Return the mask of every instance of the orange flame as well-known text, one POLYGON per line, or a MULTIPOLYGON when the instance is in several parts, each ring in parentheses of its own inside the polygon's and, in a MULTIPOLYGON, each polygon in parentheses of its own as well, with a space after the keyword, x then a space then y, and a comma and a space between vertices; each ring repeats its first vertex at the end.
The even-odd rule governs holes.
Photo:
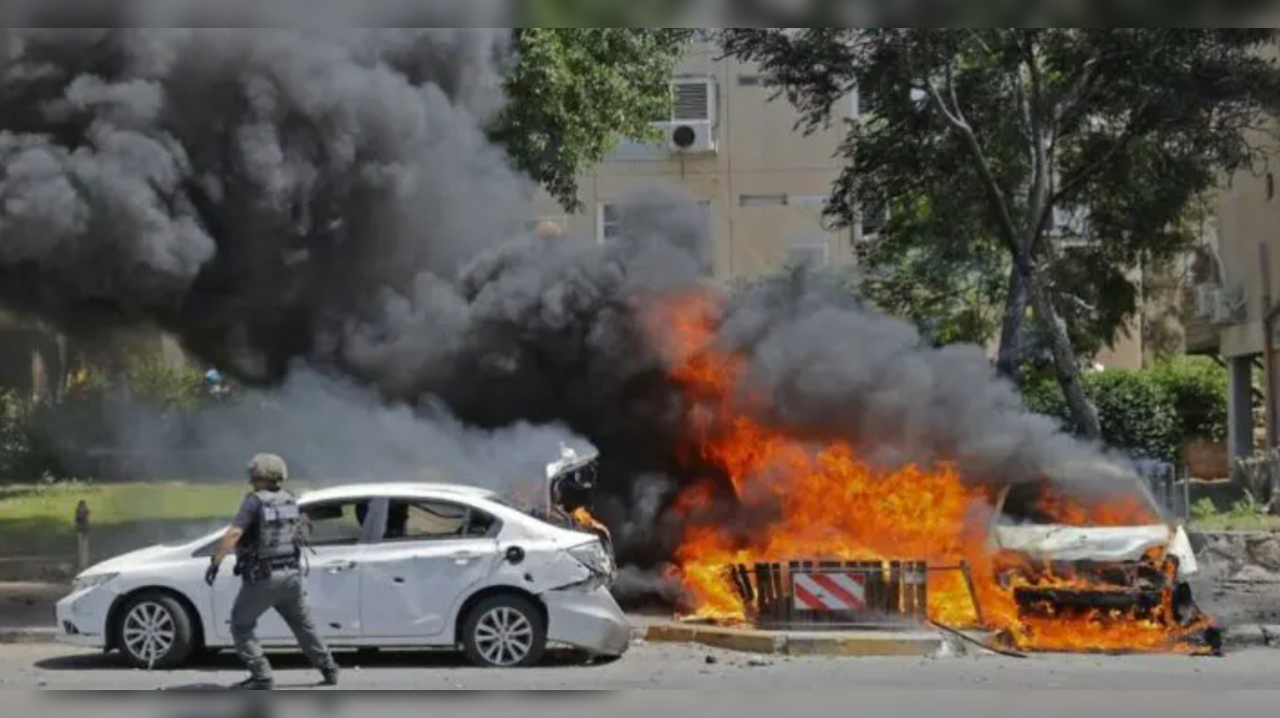
POLYGON ((608 528, 598 520, 584 507, 576 510, 572 513, 573 520, 580 525, 598 533, 608 536, 610 535, 608 528))
MULTIPOLYGON (((676 558, 677 572, 695 609, 689 618, 727 623, 745 623, 750 612, 738 590, 724 577, 727 567, 802 560, 875 562, 928 561, 929 615, 935 622, 958 628, 983 627, 996 631, 1010 646, 1027 650, 1080 651, 1173 651, 1183 648, 1181 628, 1160 616, 1098 609, 1068 615, 1047 604, 1030 613, 1017 601, 1018 590, 1095 591, 1119 590, 1061 569, 1038 567, 1022 556, 996 556, 989 539, 996 498, 989 490, 966 483, 955 469, 907 466, 891 472, 879 471, 860 459, 852 447, 838 442, 814 447, 752 419, 745 408, 768 399, 740 393, 745 361, 712 345, 718 302, 708 294, 698 294, 658 307, 648 315, 650 330, 669 354, 670 373, 694 404, 687 421, 696 455, 728 476, 741 512, 764 511, 763 517, 737 522, 722 522, 724 507, 711 483, 699 484, 680 495, 676 507, 689 522, 676 558), (733 523, 751 524, 746 530, 734 530, 733 523), (960 566, 969 566, 968 580, 960 566)), ((1068 526, 1151 525, 1161 523, 1139 503, 1076 501, 1046 494, 1036 510, 1068 526)), ((1165 556, 1152 555, 1150 564, 1159 568, 1165 556)))

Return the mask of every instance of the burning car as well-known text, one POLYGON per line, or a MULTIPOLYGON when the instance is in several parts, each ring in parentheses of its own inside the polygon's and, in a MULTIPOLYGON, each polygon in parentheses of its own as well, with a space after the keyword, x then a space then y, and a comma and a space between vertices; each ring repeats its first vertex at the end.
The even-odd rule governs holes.
MULTIPOLYGON (((1098 461, 1067 466, 1039 481, 1016 483, 998 493, 990 547, 997 584, 1013 595, 1021 625, 1034 629, 1036 621, 1058 621, 1068 616, 1098 624, 1155 624, 1188 631, 1210 623, 1194 603, 1188 579, 1200 571, 1186 528, 1167 519, 1143 477, 1114 463, 1098 461)), ((1205 639, 1216 651, 1212 634, 1205 639)))
MULTIPOLYGON (((564 512, 522 508, 496 493, 482 489, 440 484, 384 484, 337 487, 307 494, 299 502, 311 528, 306 580, 314 621, 328 642, 336 648, 461 648, 473 664, 485 667, 523 667, 538 664, 549 645, 564 645, 604 659, 622 656, 631 644, 631 625, 608 590, 617 575, 611 549, 600 536, 574 522, 555 519, 564 512)), ((223 531, 188 544, 149 548, 95 566, 78 577, 72 593, 56 606, 61 643, 118 652, 134 667, 167 669, 180 666, 202 651, 231 647, 230 616, 238 588, 230 569, 212 589, 203 582, 203 573, 223 531)), ((593 460, 568 452, 548 468, 548 499, 593 460)), ((280 617, 270 614, 262 620, 258 633, 267 647, 293 647, 293 637, 280 617)))

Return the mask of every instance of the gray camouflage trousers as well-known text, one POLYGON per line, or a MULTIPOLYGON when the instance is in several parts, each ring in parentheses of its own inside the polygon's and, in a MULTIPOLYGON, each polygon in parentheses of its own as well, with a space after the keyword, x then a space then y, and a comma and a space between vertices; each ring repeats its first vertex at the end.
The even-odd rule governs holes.
POLYGON ((270 578, 261 581, 244 583, 236 599, 231 616, 231 631, 238 657, 246 666, 254 679, 266 681, 273 680, 273 670, 256 635, 256 631, 260 618, 271 610, 277 611, 294 635, 301 649, 313 666, 322 671, 336 669, 336 663, 313 623, 306 601, 304 583, 300 571, 275 571, 270 578))

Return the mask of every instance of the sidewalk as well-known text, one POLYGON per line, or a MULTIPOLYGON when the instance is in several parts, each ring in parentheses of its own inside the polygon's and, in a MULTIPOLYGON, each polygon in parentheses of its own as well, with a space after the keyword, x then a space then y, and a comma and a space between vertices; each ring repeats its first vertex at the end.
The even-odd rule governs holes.
POLYGON ((0 644, 43 642, 52 639, 55 632, 54 605, 69 593, 69 586, 62 584, 36 583, 0 583, 0 644))

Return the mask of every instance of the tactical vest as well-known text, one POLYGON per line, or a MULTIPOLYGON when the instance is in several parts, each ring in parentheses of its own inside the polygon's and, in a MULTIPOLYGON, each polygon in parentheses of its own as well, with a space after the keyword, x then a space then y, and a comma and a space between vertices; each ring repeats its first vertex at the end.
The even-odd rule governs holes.
POLYGON ((251 574, 274 568, 286 568, 298 562, 300 557, 300 549, 298 540, 302 515, 295 497, 287 491, 263 491, 255 494, 260 502, 259 518, 252 536, 246 536, 242 560, 251 567, 251 574))

